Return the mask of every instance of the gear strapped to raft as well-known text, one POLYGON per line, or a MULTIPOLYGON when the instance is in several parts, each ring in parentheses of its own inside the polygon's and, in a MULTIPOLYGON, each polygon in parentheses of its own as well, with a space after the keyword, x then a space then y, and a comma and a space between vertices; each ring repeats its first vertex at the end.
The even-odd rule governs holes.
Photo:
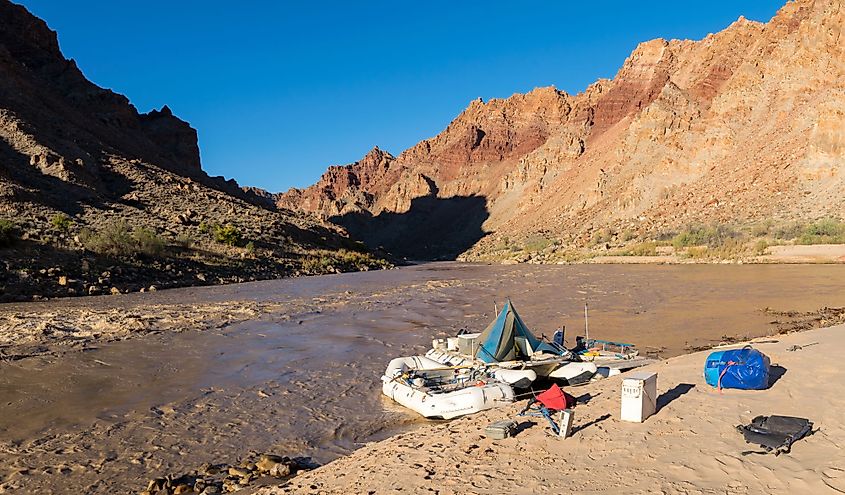
MULTIPOLYGON (((747 443, 756 444, 764 448, 766 453, 773 453, 777 456, 783 453, 789 453, 794 442, 812 433, 813 423, 806 419, 794 417, 772 415, 774 416, 756 416, 749 425, 737 425, 737 430, 742 433, 747 443)), ((742 454, 756 453, 750 450, 742 454)))

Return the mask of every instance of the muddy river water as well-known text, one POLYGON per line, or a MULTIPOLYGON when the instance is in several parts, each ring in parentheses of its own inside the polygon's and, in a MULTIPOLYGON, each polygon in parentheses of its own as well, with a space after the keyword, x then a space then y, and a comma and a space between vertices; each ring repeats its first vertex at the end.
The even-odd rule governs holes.
POLYGON ((583 307, 589 302, 591 337, 631 342, 667 357, 682 353, 686 347, 718 343, 723 336, 752 337, 770 333, 772 317, 762 309, 809 311, 826 306, 845 306, 845 265, 649 265, 495 266, 436 263, 395 270, 167 291, 154 293, 19 305, 14 309, 35 313, 59 308, 114 307, 137 310, 151 304, 209 304, 237 301, 271 301, 276 309, 251 320, 205 331, 153 333, 121 342, 105 343, 88 350, 0 363, 0 493, 138 493, 150 477, 193 470, 205 462, 234 462, 251 451, 310 456, 318 463, 327 462, 360 446, 423 422, 380 397, 380 375, 389 358, 423 352, 433 338, 450 335, 462 328, 481 330, 493 316, 494 304, 508 296, 534 333, 549 335, 564 323, 571 338, 583 330, 583 307))

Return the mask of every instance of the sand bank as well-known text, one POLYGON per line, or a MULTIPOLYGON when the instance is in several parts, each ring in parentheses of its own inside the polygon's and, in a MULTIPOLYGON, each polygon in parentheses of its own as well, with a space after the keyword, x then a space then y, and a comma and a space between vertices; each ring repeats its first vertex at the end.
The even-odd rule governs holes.
POLYGON ((481 436, 487 423, 514 416, 522 404, 441 424, 433 424, 368 445, 346 457, 297 477, 282 487, 258 489, 260 495, 291 493, 407 493, 468 494, 531 493, 780 493, 841 493, 845 491, 845 429, 842 412, 845 407, 845 371, 840 360, 845 350, 845 324, 832 327, 776 337, 778 342, 758 345, 783 372, 768 391, 715 390, 705 384, 701 371, 707 352, 675 357, 646 368, 659 373, 658 413, 643 424, 624 423, 618 419, 621 379, 615 378, 571 390, 575 395, 589 397, 589 402, 576 407, 575 436, 565 441, 549 436, 543 422, 528 426, 515 437, 495 442, 481 436), (754 416, 774 414, 802 416, 814 421, 818 432, 794 445, 792 452, 782 456, 742 454, 754 447, 747 445, 733 426, 750 421, 754 416), (791 346, 819 343, 797 351, 786 351, 791 346))

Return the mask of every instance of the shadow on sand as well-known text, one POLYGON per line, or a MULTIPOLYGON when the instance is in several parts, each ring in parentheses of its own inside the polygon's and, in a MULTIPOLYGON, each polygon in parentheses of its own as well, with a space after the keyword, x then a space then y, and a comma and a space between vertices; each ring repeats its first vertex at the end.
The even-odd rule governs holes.
POLYGON ((695 387, 695 384, 681 383, 660 395, 657 399, 657 412, 670 403, 687 393, 695 387))

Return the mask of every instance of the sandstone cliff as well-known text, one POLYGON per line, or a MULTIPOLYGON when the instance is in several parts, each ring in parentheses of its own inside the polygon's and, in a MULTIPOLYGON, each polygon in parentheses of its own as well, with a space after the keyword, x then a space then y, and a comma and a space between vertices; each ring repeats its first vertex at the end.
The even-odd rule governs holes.
MULTIPOLYGON (((769 218, 785 220, 840 216, 845 212, 845 56, 845 9, 841 0, 796 0, 788 3, 766 24, 740 18, 723 31, 698 41, 657 39, 639 45, 612 80, 600 80, 576 96, 546 87, 502 100, 474 101, 444 131, 393 158, 382 152, 376 168, 371 157, 346 167, 332 168, 316 186, 279 195, 278 204, 324 215, 371 243, 387 223, 349 223, 350 215, 403 219, 419 198, 445 203, 456 198, 484 198, 484 214, 466 213, 459 207, 446 216, 455 228, 479 232, 469 255, 487 252, 506 237, 542 236, 570 246, 584 246, 600 228, 650 239, 694 223, 726 223, 743 226, 769 218)), ((444 233, 439 225, 418 211, 416 230, 435 236, 444 233)), ((402 254, 410 247, 399 238, 385 246, 402 254)), ((431 258, 445 253, 429 252, 431 258)))
POLYGON ((251 189, 242 189, 232 180, 210 177, 202 170, 196 130, 166 107, 141 115, 124 96, 99 87, 86 79, 74 61, 63 58, 55 32, 21 6, 0 0, 0 301, 41 296, 91 294, 184 285, 230 282, 294 274, 366 267, 371 260, 357 253, 336 261, 330 253, 311 259, 310 252, 316 249, 358 248, 341 230, 309 215, 276 208, 272 201, 251 189))

